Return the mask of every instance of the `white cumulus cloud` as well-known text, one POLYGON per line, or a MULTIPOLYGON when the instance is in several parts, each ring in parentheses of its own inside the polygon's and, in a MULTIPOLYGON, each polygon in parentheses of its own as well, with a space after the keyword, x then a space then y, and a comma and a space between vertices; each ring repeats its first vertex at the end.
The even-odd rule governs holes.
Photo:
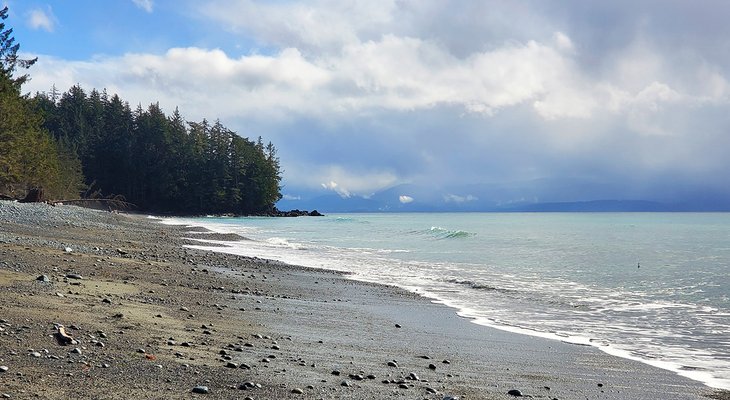
POLYGON ((153 13, 153 0, 132 0, 135 5, 141 9, 149 13, 153 13))
POLYGON ((57 20, 52 11, 51 7, 49 5, 46 10, 38 8, 31 10, 28 15, 28 24, 31 28, 36 30, 41 29, 45 30, 49 32, 54 32, 57 20))
POLYGON ((413 202, 414 200, 414 198, 410 196, 406 195, 400 195, 399 198, 399 202, 403 204, 407 204, 413 202))

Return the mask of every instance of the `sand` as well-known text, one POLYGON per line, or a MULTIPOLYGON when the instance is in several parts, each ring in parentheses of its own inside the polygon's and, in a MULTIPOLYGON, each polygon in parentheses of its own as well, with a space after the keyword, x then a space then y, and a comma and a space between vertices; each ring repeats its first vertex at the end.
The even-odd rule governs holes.
POLYGON ((399 289, 354 281, 339 273, 302 268, 269 261, 183 248, 195 236, 182 227, 167 226, 143 217, 86 210, 68 206, 28 205, 0 215, 0 365, 8 368, 0 374, 0 394, 6 398, 93 399, 248 399, 512 399, 511 389, 537 399, 727 399, 729 394, 648 365, 607 355, 594 348, 516 334, 474 324, 448 308, 399 289), (79 343, 63 346, 54 338, 55 324, 63 324, 79 343), (197 386, 207 386, 207 394, 192 393, 197 386), (49 282, 36 280, 45 274, 49 282))

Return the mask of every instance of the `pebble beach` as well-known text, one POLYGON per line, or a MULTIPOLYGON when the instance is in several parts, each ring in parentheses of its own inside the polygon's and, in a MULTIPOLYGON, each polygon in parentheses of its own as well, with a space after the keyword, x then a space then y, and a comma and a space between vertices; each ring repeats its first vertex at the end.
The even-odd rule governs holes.
POLYGON ((299 267, 265 260, 186 248, 201 232, 182 226, 165 225, 141 215, 120 214, 61 205, 28 204, 0 201, 0 397, 15 399, 188 399, 512 399, 519 397, 547 399, 730 399, 728 392, 716 390, 673 373, 637 362, 607 355, 594 348, 507 332, 474 324, 444 306, 397 288, 354 281, 341 273, 299 267), (69 341, 59 340, 59 331, 73 338, 69 341))

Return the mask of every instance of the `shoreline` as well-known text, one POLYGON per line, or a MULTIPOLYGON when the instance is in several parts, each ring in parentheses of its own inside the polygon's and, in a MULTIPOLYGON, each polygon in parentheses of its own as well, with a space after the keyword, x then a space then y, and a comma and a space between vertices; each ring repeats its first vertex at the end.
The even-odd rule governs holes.
POLYGON ((478 325, 457 315, 453 309, 402 289, 354 280, 340 273, 286 265, 265 260, 183 248, 186 229, 160 224, 140 216, 120 215, 67 207, 15 206, 9 215, 0 203, 0 241, 2 245, 0 265, 0 328, 0 364, 9 368, 0 374, 0 392, 15 398, 129 398, 285 398, 419 398, 506 399, 510 390, 520 390, 526 397, 570 399, 599 398, 728 399, 728 392, 714 390, 676 374, 637 362, 607 355, 594 347, 578 346, 478 325), (52 341, 53 322, 77 327, 70 330, 80 342, 78 354, 52 341), (195 386, 208 386, 209 394, 191 394, 195 386), (35 280, 42 273, 50 279, 46 284, 35 280))
MULTIPOLYGON (((382 285, 397 288, 414 294, 428 301, 448 307, 457 315, 468 320, 474 324, 515 334, 528 336, 551 340, 570 345, 593 347, 609 356, 639 362, 651 367, 668 371, 681 377, 690 379, 710 388, 722 391, 730 389, 724 387, 710 374, 701 368, 690 367, 683 365, 666 361, 648 359, 633 355, 627 350, 604 344, 599 340, 581 336, 563 336, 553 333, 527 329, 517 326, 502 324, 477 315, 468 309, 452 303, 436 294, 401 285, 383 283, 349 271, 345 271, 346 276, 355 281, 382 285)), ((172 225, 183 225, 188 227, 208 231, 200 237, 194 237, 200 244, 190 245, 191 248, 228 254, 243 255, 239 252, 233 251, 226 251, 226 246, 235 249, 237 240, 252 240, 224 229, 212 228, 201 221, 197 224, 189 224, 177 221, 161 218, 160 223, 172 225)), ((329 270, 324 267, 312 267, 316 270, 344 272, 336 269, 329 270)), ((286 261, 275 261, 286 264, 286 261)))

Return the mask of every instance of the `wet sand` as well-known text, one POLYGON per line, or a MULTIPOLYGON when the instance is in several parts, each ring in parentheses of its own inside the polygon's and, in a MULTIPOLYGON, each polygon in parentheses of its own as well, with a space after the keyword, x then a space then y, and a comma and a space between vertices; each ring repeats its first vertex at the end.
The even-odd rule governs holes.
POLYGON ((165 226, 147 218, 86 210, 69 206, 25 205, 11 213, 0 211, 0 365, 8 368, 0 374, 0 394, 16 398, 178 399, 183 398, 237 399, 362 399, 385 398, 424 399, 510 399, 512 389, 537 399, 728 399, 727 394, 670 372, 604 354, 597 349, 506 332, 473 324, 448 308, 399 289, 354 281, 339 273, 302 268, 261 260, 184 248, 196 234, 188 233, 184 227, 165 226), (79 343, 63 346, 54 339, 54 323, 64 325, 79 343), (207 386, 207 394, 192 393, 197 386, 207 386), (36 280, 46 274, 48 282, 36 280))

